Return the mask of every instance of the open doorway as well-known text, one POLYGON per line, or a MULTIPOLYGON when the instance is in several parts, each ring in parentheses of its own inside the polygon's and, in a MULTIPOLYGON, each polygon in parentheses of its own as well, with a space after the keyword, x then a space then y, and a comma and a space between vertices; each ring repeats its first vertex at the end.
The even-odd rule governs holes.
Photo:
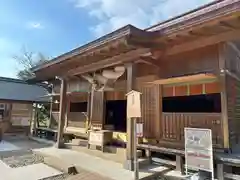
POLYGON ((126 110, 127 104, 126 100, 116 100, 112 101, 106 101, 105 122, 106 125, 113 125, 114 129, 114 131, 119 132, 126 132, 126 110))

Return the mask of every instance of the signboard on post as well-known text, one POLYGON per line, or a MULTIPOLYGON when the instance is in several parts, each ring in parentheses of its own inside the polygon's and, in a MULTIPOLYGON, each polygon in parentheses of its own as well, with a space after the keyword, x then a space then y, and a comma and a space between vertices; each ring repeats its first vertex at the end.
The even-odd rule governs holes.
POLYGON ((134 128, 133 132, 134 136, 134 174, 135 180, 138 180, 139 178, 139 171, 138 162, 137 151, 138 137, 142 137, 143 135, 143 124, 137 123, 137 118, 141 117, 141 99, 140 97, 141 93, 133 90, 126 94, 127 98, 127 117, 128 119, 133 120, 134 128))
POLYGON ((130 90, 130 92, 126 94, 127 98, 127 118, 128 118, 135 117, 133 118, 141 117, 141 108, 140 97, 141 93, 137 91, 132 90, 131 92, 130 90))
POLYGON ((214 175, 213 161, 213 157, 212 138, 212 133, 211 129, 190 128, 185 128, 185 147, 186 167, 186 172, 189 166, 190 167, 194 169, 205 171, 212 173, 212 179, 214 175))

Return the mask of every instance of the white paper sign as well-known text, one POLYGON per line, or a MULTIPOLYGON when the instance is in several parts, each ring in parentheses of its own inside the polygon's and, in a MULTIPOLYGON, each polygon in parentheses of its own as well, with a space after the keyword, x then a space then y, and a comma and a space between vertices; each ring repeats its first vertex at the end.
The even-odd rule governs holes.
POLYGON ((141 93, 133 90, 131 91, 127 94, 126 93, 127 99, 127 116, 128 118, 135 117, 141 117, 141 106, 140 97, 141 93))
POLYGON ((143 137, 143 123, 137 123, 136 125, 136 129, 137 137, 143 137))
POLYGON ((212 137, 212 133, 211 129, 190 128, 185 128, 185 149, 186 165, 186 169, 189 167, 196 169, 210 172, 213 174, 213 158, 212 137))

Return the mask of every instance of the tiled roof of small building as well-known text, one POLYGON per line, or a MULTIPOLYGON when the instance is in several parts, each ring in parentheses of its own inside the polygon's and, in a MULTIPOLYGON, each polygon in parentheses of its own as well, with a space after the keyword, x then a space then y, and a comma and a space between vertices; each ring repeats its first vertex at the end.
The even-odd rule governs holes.
POLYGON ((0 77, 0 100, 7 100, 20 101, 39 102, 45 102, 49 100, 46 98, 40 98, 48 94, 48 90, 43 86, 35 84, 31 84, 19 79, 8 78, 4 77, 0 77))

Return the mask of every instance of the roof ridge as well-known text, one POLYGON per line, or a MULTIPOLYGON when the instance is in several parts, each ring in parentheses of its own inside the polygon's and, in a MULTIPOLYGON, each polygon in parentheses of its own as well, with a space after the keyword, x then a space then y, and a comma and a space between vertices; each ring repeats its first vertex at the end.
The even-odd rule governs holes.
POLYGON ((15 78, 5 77, 0 76, 0 81, 10 82, 15 83, 19 83, 29 85, 37 86, 42 87, 46 89, 47 89, 47 85, 43 83, 29 83, 28 81, 15 78))
POLYGON ((23 83, 27 84, 27 82, 23 80, 15 78, 5 77, 0 76, 0 81, 6 81, 10 82, 23 83))
POLYGON ((229 1, 227 0, 215 0, 209 3, 205 4, 199 6, 184 13, 181 13, 180 15, 172 17, 172 18, 162 21, 161 21, 158 23, 146 28, 147 29, 143 29, 146 31, 150 30, 162 25, 172 21, 183 17, 190 14, 200 10, 202 10, 208 7, 215 5, 224 1, 229 1))

